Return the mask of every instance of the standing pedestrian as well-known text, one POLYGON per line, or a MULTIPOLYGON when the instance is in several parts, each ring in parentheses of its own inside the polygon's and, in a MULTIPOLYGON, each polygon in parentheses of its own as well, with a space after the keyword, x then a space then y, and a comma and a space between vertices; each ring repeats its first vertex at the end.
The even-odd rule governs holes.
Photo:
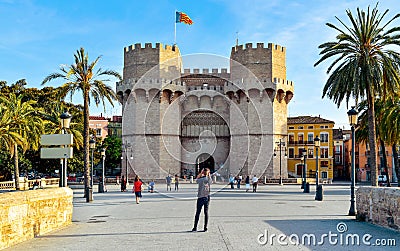
POLYGON ((170 192, 172 190, 171 187, 172 178, 169 173, 167 177, 166 178, 167 190, 167 192, 169 188, 170 192))
POLYGON ((246 191, 247 193, 250 188, 250 178, 248 174, 245 180, 246 191))
POLYGON ((208 220, 208 210, 210 199, 210 185, 212 184, 212 180, 210 176, 210 169, 206 168, 199 173, 197 177, 196 182, 198 185, 198 191, 197 198, 198 196, 196 207, 196 211, 194 225, 192 231, 197 231, 197 227, 201 211, 203 206, 204 206, 204 213, 205 217, 204 226, 204 232, 208 231, 207 230, 208 220))
POLYGON ((179 177, 176 173, 175 178, 175 191, 178 191, 179 189, 179 177))
POLYGON ((242 175, 238 175, 237 180, 237 188, 240 189, 241 182, 243 178, 242 175))
POLYGON ((136 200, 136 204, 139 204, 140 200, 140 199, 142 196, 141 192, 142 190, 142 184, 143 184, 138 175, 136 175, 134 182, 133 191, 135 194, 136 200))
POLYGON ((256 192, 258 183, 258 179, 255 174, 253 178, 252 177, 253 188, 253 192, 256 192))
POLYGON ((231 189, 234 189, 234 183, 235 179, 233 175, 231 174, 230 173, 229 182, 229 183, 231 187, 231 189))
POLYGON ((121 179, 121 192, 125 192, 126 190, 126 180, 124 176, 124 174, 121 179))

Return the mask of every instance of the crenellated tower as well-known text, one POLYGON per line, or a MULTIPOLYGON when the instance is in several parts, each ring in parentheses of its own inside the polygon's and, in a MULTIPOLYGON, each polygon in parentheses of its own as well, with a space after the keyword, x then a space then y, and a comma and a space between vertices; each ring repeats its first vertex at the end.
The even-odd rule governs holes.
POLYGON ((146 43, 144 47, 140 43, 124 48, 124 58, 123 81, 117 84, 117 94, 122 104, 123 110, 122 132, 123 150, 123 156, 128 160, 122 162, 122 174, 126 174, 127 167, 131 179, 134 172, 139 174, 144 178, 160 178, 166 176, 158 166, 171 166, 170 172, 178 174, 180 170, 179 155, 179 150, 173 156, 165 146, 171 146, 171 149, 179 149, 179 126, 173 127, 180 118, 180 108, 173 102, 186 91, 185 85, 180 80, 182 65, 181 55, 177 46, 163 45, 157 42, 154 47, 151 43, 146 43), (173 105, 176 110, 172 109, 173 115, 165 112, 173 105))
MULTIPOLYGON (((280 138, 287 142, 287 106, 293 96, 294 90, 294 84, 290 81, 286 80, 286 48, 270 43, 265 48, 264 43, 257 43, 254 48, 252 43, 248 43, 244 45, 238 45, 232 48, 230 57, 231 61, 230 66, 232 86, 230 91, 240 100, 246 98, 250 101, 239 106, 242 112, 247 117, 247 121, 250 133, 250 149, 247 164, 244 168, 248 170, 247 172, 274 178, 279 178, 280 173, 279 160, 273 158, 270 160, 263 158, 266 156, 270 157, 270 154, 259 155, 258 153, 273 153, 276 143, 280 138), (268 167, 264 168, 266 163, 268 163, 268 167)), ((287 164, 286 159, 282 159, 282 176, 287 178, 287 164)))

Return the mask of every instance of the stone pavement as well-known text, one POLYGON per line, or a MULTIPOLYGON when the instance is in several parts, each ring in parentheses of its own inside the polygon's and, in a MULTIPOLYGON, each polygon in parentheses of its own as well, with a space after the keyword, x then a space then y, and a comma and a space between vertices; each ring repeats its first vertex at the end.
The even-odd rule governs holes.
MULTIPOLYGON (((400 245, 400 233, 363 222, 357 222, 347 215, 349 207, 349 186, 328 185, 324 186, 324 201, 314 201, 315 186, 309 194, 302 193, 299 185, 275 185, 259 186, 258 193, 245 192, 244 188, 232 190, 219 184, 212 185, 213 193, 209 209, 210 219, 208 232, 191 232, 195 210, 195 203, 196 188, 195 184, 182 184, 179 192, 166 192, 165 186, 156 184, 159 193, 143 193, 141 204, 136 204, 133 194, 129 192, 121 193, 118 186, 108 186, 108 192, 103 194, 94 193, 94 201, 87 204, 83 198, 83 189, 74 189, 74 205, 73 224, 68 227, 17 245, 6 250, 138 250, 308 250, 387 250, 398 250, 400 245), (395 239, 397 246, 387 247, 377 246, 373 243, 378 239, 382 242, 395 239), (351 245, 357 234, 360 245, 351 245), (303 245, 294 245, 289 242, 295 242, 297 236, 303 245), (363 245, 363 237, 372 245, 363 245), (312 241, 312 234, 316 237, 315 246, 312 241), (268 243, 264 243, 266 234, 268 243), (365 234, 371 235, 370 240, 365 234)), ((203 213, 198 224, 202 230, 203 213)))

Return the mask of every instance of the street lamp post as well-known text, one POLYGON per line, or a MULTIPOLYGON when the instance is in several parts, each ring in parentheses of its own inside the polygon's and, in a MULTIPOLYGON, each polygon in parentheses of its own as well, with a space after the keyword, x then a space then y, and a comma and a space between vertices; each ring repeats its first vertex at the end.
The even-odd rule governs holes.
POLYGON ((279 177, 279 185, 283 185, 282 176, 282 150, 284 150, 285 152, 285 158, 287 154, 286 154, 285 142, 282 141, 282 139, 278 139, 280 140, 276 142, 277 146, 277 148, 275 148, 274 155, 275 158, 276 156, 276 151, 279 151, 279 166, 280 170, 279 177), (284 149, 281 148, 283 147, 284 149))
POLYGON ((101 182, 99 184, 98 192, 100 193, 104 193, 106 189, 105 188, 105 160, 106 154, 105 154, 106 152, 104 148, 101 150, 102 162, 102 175, 101 182))
POLYGON ((354 108, 356 107, 352 106, 352 109, 347 112, 351 129, 352 144, 351 159, 351 198, 350 202, 351 202, 348 216, 354 216, 356 215, 355 204, 355 157, 355 127, 357 123, 357 119, 358 111, 354 108))
POLYGON ((93 157, 95 146, 96 146, 96 142, 93 138, 89 140, 89 147, 91 150, 91 174, 90 187, 93 191, 93 177, 94 161, 94 155, 93 157))
POLYGON ((315 200, 321 201, 323 200, 322 189, 322 185, 319 185, 319 173, 318 150, 320 146, 320 140, 318 136, 316 136, 314 140, 314 143, 316 151, 316 191, 315 200))
MULTIPOLYGON (((127 143, 123 145, 124 150, 125 154, 126 170, 126 184, 128 187, 129 183, 129 176, 128 159, 128 150, 131 146, 131 144, 129 143, 127 143)), ((130 158, 131 159, 133 159, 132 155, 130 158)), ((123 158, 124 157, 121 157, 121 161, 123 158)))
MULTIPOLYGON (((62 134, 66 134, 67 133, 67 129, 69 129, 71 120, 72 119, 72 115, 67 112, 69 111, 66 111, 60 115, 61 129, 62 134)), ((67 175, 67 158, 63 158, 65 159, 61 159, 61 163, 60 182, 60 187, 66 187, 67 185, 66 177, 67 175)))
POLYGON ((301 160, 303 160, 302 175, 302 184, 301 188, 304 189, 304 193, 306 190, 306 166, 307 150, 305 149, 303 149, 302 153, 301 160))

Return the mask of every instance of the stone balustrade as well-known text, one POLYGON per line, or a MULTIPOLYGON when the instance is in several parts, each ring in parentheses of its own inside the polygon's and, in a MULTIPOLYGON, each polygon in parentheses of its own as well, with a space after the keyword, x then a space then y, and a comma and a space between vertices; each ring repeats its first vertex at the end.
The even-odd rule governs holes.
MULTIPOLYGON (((35 182, 37 181, 39 184, 39 188, 59 187, 59 178, 54 178, 44 179, 46 178, 39 179, 29 180, 25 178, 20 178, 20 190, 25 190, 32 189, 35 182)), ((3 182, 0 182, 0 190, 15 190, 15 182, 13 181, 7 181, 3 182)))
POLYGON ((400 230, 400 189, 395 187, 361 187, 357 189, 356 195, 356 199, 357 219, 370 222, 379 225, 391 228, 396 230, 400 230))
POLYGON ((72 223, 72 217, 73 207, 72 203, 73 197, 73 193, 71 188, 59 188, 43 189, 24 191, 17 191, 0 193, 0 250, 35 237, 41 235, 68 225, 72 223))

